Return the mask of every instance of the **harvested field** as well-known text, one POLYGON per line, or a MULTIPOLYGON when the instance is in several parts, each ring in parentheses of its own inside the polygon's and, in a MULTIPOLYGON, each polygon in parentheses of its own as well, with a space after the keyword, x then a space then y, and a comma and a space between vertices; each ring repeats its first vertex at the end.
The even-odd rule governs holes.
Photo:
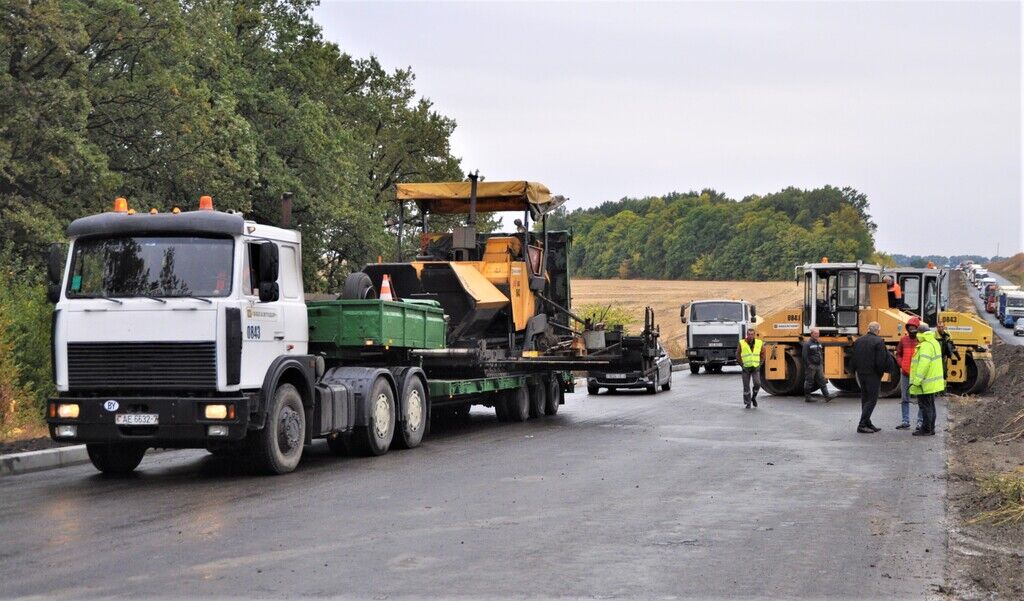
POLYGON ((717 298, 731 298, 747 300, 755 304, 759 314, 764 315, 800 303, 802 287, 790 281, 781 282, 705 281, 639 280, 607 280, 575 279, 572 284, 573 306, 578 307, 591 304, 620 306, 632 313, 636 320, 633 330, 642 327, 644 306, 654 307, 656 321, 660 325, 663 342, 672 357, 684 356, 686 346, 685 329, 679 318, 680 305, 696 299, 717 298))
MULTIPOLYGON (((993 350, 997 377, 992 388, 981 396, 948 397, 949 421, 947 439, 948 478, 947 483, 947 511, 949 522, 947 581, 950 597, 958 599, 1024 599, 1024 520, 999 523, 1000 513, 986 514, 997 519, 985 519, 986 512, 998 512, 1007 508, 1006 499, 985 486, 1001 475, 1024 483, 1024 473, 1019 472, 1024 458, 1024 348, 1002 344, 998 339, 993 350)), ((974 311, 958 275, 953 283, 953 302, 955 310, 974 311)), ((1024 500, 1017 498, 1018 513, 1024 500)))

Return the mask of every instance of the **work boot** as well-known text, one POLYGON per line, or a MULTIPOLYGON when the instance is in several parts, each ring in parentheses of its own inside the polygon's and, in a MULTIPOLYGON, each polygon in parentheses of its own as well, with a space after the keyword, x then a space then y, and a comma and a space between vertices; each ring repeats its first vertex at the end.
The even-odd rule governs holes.
POLYGON ((749 401, 744 401, 745 408, 747 409, 751 408, 751 402, 749 401))
POLYGON ((905 422, 904 422, 894 428, 898 430, 909 429, 910 425, 909 423, 905 422))
POLYGON ((875 433, 875 430, 872 429, 866 426, 858 426, 857 431, 859 433, 875 433))
POLYGON ((924 436, 929 435, 928 433, 924 431, 919 429, 920 430, 916 430, 911 434, 914 436, 924 436))
POLYGON ((869 424, 869 426, 867 426, 875 432, 878 432, 882 430, 872 424, 869 424))
POLYGON ((752 405, 755 409, 758 405, 757 403, 756 392, 753 396, 752 394, 751 401, 752 405))

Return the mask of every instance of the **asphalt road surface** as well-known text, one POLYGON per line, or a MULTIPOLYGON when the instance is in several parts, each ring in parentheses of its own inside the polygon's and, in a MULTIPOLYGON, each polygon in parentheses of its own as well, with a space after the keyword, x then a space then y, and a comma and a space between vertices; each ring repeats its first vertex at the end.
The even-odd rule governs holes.
MULTIPOLYGON (((973 301, 978 313, 993 329, 996 335, 1008 344, 1015 345, 1024 345, 1024 337, 1018 337, 1014 335, 1012 328, 1008 328, 999 323, 994 314, 985 312, 984 304, 980 296, 980 291, 964 278, 963 280, 970 296, 973 301)), ((989 272, 990 277, 996 278, 998 284, 1011 284, 1008 280, 1001 276, 993 272, 989 272)))
POLYGON ((250 476, 199 450, 149 454, 133 479, 107 480, 87 466, 0 478, 0 597, 293 597, 338 595, 365 598, 485 596, 684 597, 925 598, 942 582, 944 558, 944 436, 917 437, 892 429, 898 422, 898 402, 885 400, 874 415, 880 434, 856 434, 859 399, 848 396, 828 404, 762 395, 759 410, 742 408, 737 372, 716 375, 675 373, 671 393, 569 395, 559 415, 514 425, 497 423, 492 413, 474 409, 470 423, 432 434, 421 448, 374 458, 334 458, 322 443, 312 446, 296 473, 279 477, 250 476))

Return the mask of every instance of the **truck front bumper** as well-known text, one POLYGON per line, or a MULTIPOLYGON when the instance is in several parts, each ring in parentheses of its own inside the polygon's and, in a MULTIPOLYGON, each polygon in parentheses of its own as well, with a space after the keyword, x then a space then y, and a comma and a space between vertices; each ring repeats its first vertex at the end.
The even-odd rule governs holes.
POLYGON ((690 362, 696 364, 710 364, 733 365, 737 364, 736 357, 737 348, 733 347, 697 348, 687 350, 687 357, 690 362))
MULTIPOLYGON (((254 405, 254 399, 246 395, 221 397, 126 397, 112 396, 96 397, 62 396, 48 400, 47 421, 52 440, 62 442, 93 443, 133 443, 162 448, 205 448, 210 442, 239 441, 245 437, 250 425, 250 410, 254 405), (117 423, 117 415, 155 415, 157 423, 152 425, 122 425, 117 423), (205 414, 206 405, 225 405, 230 413, 226 419, 206 419, 205 414), (60 405, 77 405, 77 417, 61 417, 60 405)), ((65 407, 65 414, 75 413, 65 407)))

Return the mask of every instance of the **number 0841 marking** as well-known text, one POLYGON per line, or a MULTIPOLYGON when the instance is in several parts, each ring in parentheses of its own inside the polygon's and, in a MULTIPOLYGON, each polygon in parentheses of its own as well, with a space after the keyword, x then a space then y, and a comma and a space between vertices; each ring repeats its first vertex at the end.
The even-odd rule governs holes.
POLYGON ((261 327, 258 325, 247 325, 246 328, 246 335, 247 339, 261 339, 261 327))

